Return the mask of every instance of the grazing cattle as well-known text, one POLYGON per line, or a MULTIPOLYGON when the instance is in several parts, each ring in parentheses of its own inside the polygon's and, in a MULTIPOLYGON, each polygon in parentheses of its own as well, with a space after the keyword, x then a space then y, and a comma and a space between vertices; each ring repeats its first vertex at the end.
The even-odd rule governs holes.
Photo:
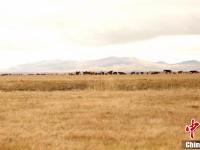
POLYGON ((117 72, 113 72, 113 75, 117 75, 119 73, 117 72))
POLYGON ((101 75, 105 75, 105 72, 101 71, 100 73, 101 75))
POLYGON ((178 71, 178 74, 182 74, 184 72, 182 71, 178 71))
POLYGON ((80 71, 76 71, 75 73, 76 75, 80 75, 82 73, 80 71))
POLYGON ((108 73, 107 71, 107 74, 112 75, 113 73, 113 71, 109 71, 108 73))
POLYGON ((102 71, 100 72, 95 72, 95 75, 102 75, 106 74, 102 71))
POLYGON ((98 72, 94 72, 94 75, 100 75, 100 73, 98 72))
POLYGON ((97 75, 97 73, 95 72, 91 72, 91 75, 97 75))
POLYGON ((97 73, 96 72, 88 71, 87 70, 86 74, 91 75, 96 75, 97 73))
POLYGON ((126 75, 126 73, 124 72, 118 72, 119 75, 126 75))
POLYGON ((136 74, 136 72, 131 72, 131 76, 132 75, 136 74))
POLYGON ((141 75, 145 74, 143 73, 145 72, 140 72, 141 75))
POLYGON ((172 70, 163 70, 164 73, 169 74, 167 73, 171 74, 172 72, 172 70))
POLYGON ((189 72, 193 74, 195 73, 199 73, 199 71, 193 70, 189 72))
POLYGON ((160 74, 160 72, 159 72, 153 71, 155 72, 151 72, 151 74, 160 74))
POLYGON ((96 75, 104 75, 104 72, 96 72, 96 75))
POLYGON ((8 76, 10 74, 1 74, 1 76, 8 76))
POLYGON ((85 71, 84 70, 83 75, 89 75, 91 73, 89 71, 85 71))

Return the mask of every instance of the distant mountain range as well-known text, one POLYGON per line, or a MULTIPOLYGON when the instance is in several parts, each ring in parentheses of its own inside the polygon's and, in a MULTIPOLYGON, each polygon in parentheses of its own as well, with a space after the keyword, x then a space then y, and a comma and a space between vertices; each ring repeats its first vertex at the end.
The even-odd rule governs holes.
POLYGON ((6 69, 2 72, 56 72, 64 72, 85 71, 110 71, 108 70, 121 71, 127 72, 134 71, 161 71, 165 69, 170 69, 176 71, 182 70, 185 71, 196 70, 200 70, 200 61, 193 60, 187 61, 182 62, 174 64, 169 64, 165 62, 152 62, 139 59, 135 58, 121 57, 109 57, 107 58, 95 60, 81 61, 65 61, 59 60, 43 61, 27 64, 25 64, 6 69))

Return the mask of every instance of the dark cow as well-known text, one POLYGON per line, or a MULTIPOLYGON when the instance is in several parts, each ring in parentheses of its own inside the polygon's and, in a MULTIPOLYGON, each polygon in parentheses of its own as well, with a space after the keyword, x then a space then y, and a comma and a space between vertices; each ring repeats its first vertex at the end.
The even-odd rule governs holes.
POLYGON ((155 71, 150 73, 154 75, 155 74, 160 74, 160 72, 155 71))
POLYGON ((178 71, 178 74, 182 74, 184 72, 182 71, 178 71))
POLYGON ((163 70, 163 72, 167 74, 171 74, 172 72, 172 70, 163 70))
POLYGON ((193 70, 189 72, 193 74, 195 73, 199 73, 199 71, 193 70))
POLYGON ((143 73, 145 72, 140 72, 141 75, 145 74, 143 73))
POLYGON ((137 73, 135 72, 131 72, 132 75, 137 73))
POLYGON ((109 71, 108 73, 107 71, 107 74, 112 75, 113 73, 113 71, 109 71))
POLYGON ((76 71, 75 74, 77 75, 81 75, 81 72, 80 71, 76 71))
POLYGON ((10 74, 1 74, 1 76, 8 76, 10 74))
POLYGON ((118 72, 119 75, 126 75, 126 73, 124 72, 118 72))
POLYGON ((104 75, 106 73, 102 72, 96 72, 95 75, 104 75))
POLYGON ((88 71, 84 71, 83 74, 84 75, 90 75, 92 73, 88 71))
POLYGON ((101 71, 100 74, 101 75, 105 75, 105 72, 101 71))

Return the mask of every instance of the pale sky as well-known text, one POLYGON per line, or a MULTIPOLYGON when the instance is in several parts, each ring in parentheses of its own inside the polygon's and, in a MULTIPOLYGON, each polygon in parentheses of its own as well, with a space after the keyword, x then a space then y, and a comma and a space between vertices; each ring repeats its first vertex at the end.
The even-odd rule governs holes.
POLYGON ((30 62, 55 59, 70 60, 83 60, 94 59, 113 56, 134 57, 152 61, 165 61, 171 63, 187 60, 200 60, 200 0, 6 0, 0 2, 0 68, 4 68, 30 62))

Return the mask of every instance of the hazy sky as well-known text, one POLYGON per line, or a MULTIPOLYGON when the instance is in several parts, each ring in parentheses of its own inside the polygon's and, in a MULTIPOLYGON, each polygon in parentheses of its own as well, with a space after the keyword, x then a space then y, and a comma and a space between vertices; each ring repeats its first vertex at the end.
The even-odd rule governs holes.
POLYGON ((0 68, 14 66, 18 64, 43 60, 56 59, 68 59, 73 60, 94 59, 112 56, 119 56, 136 57, 152 61, 166 61, 171 63, 190 59, 195 59, 200 60, 200 0, 6 0, 0 2, 0 68))

